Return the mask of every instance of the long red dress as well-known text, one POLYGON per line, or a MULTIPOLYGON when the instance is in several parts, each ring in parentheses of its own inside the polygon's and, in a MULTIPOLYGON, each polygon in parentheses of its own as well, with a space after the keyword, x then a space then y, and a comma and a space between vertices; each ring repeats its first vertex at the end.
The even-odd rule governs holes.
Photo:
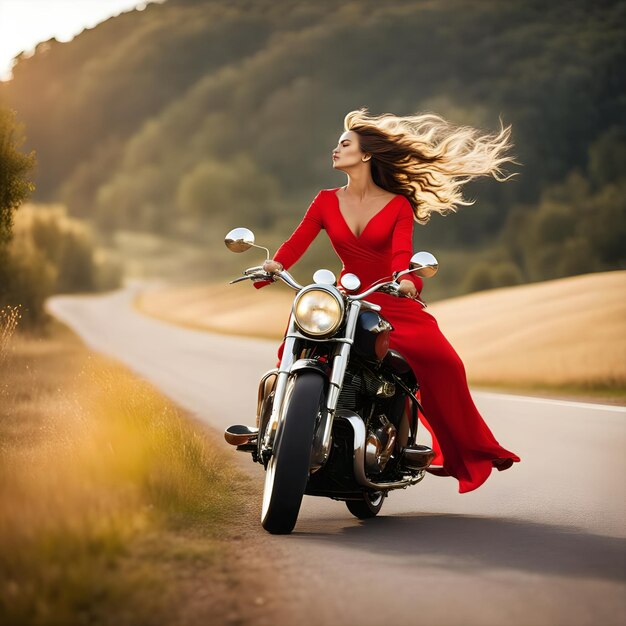
MULTIPOLYGON (((375 293, 366 299, 380 305, 382 315, 394 326, 389 344, 404 356, 411 366, 420 385, 422 403, 426 416, 419 415, 431 434, 436 455, 433 465, 443 465, 445 472, 459 480, 459 493, 475 490, 488 479, 496 459, 521 460, 518 456, 500 446, 478 411, 469 392, 464 365, 458 355, 439 329, 436 319, 424 310, 421 304, 411 299, 375 293)), ((326 230, 332 245, 344 265, 341 274, 352 272, 360 278, 363 290, 375 281, 407 268, 412 254, 413 210, 405 196, 397 195, 372 217, 358 238, 350 230, 340 210, 337 189, 324 189, 317 194, 301 222, 292 235, 278 250, 273 259, 288 268, 299 259, 322 228, 326 230)), ((419 293, 422 288, 422 278, 411 275, 419 293)))

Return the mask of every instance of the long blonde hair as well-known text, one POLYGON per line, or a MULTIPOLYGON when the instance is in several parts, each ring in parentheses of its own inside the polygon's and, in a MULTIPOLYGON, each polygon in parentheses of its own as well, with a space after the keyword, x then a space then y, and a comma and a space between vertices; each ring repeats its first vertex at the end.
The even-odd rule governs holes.
POLYGON ((391 192, 404 195, 412 205, 416 221, 426 225, 433 211, 444 215, 457 210, 455 205, 471 205, 476 202, 464 200, 461 189, 462 185, 475 178, 490 175, 500 182, 506 181, 516 173, 503 177, 500 165, 506 162, 518 163, 504 153, 513 146, 510 142, 511 126, 504 128, 500 118, 501 130, 496 134, 481 134, 477 129, 467 126, 455 126, 432 112, 401 117, 388 113, 377 116, 369 115, 367 107, 347 113, 344 122, 344 130, 358 133, 361 150, 371 155, 371 170, 374 183, 391 192))

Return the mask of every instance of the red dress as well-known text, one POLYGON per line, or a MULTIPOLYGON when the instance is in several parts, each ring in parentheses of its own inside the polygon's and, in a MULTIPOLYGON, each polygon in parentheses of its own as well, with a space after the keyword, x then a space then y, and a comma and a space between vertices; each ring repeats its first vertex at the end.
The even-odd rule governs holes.
MULTIPOLYGON (((500 446, 478 411, 469 392, 464 366, 459 356, 441 332, 435 318, 424 310, 421 304, 411 299, 376 293, 366 299, 382 306, 381 313, 393 326, 390 345, 405 357, 415 373, 421 389, 421 400, 426 416, 419 415, 432 435, 433 447, 437 455, 433 462, 459 481, 459 493, 477 489, 489 476, 495 459, 521 460, 518 456, 500 446)), ((356 237, 346 223, 340 210, 337 189, 323 189, 314 199, 301 222, 290 238, 282 244, 273 258, 287 268, 294 264, 302 255, 322 228, 326 230, 333 247, 343 263, 342 274, 350 272, 358 276, 364 289, 375 281, 407 268, 412 255, 413 211, 407 198, 398 194, 370 219, 360 236, 356 237)), ((422 278, 411 275, 419 293, 422 288, 422 278)))

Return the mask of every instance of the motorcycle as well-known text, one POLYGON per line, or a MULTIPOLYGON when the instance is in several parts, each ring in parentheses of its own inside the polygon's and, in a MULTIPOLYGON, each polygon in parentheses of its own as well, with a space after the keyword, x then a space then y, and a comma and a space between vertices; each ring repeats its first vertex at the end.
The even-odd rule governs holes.
MULTIPOLYGON (((410 366, 400 353, 388 347, 393 326, 380 314, 381 307, 366 300, 369 295, 379 292, 401 297, 398 280, 404 275, 413 273, 426 278, 434 275, 438 268, 437 260, 429 252, 417 252, 411 259, 409 268, 377 281, 360 293, 361 282, 355 274, 342 275, 339 285, 332 271, 322 269, 315 271, 312 284, 302 286, 285 270, 269 274, 260 266, 248 268, 232 284, 244 281, 281 281, 296 291, 279 366, 265 373, 259 382, 256 426, 232 425, 224 433, 226 441, 265 467, 265 478, 261 516, 262 527, 271 534, 289 534, 295 526, 304 495, 326 497, 345 502, 350 513, 361 519, 371 518, 379 513, 390 491, 414 485, 422 480, 435 455, 431 447, 417 444, 418 412, 424 412, 417 397, 419 384, 410 366)), ((255 244, 254 234, 247 228, 236 228, 226 235, 225 244, 231 251, 240 253, 253 248, 263 249, 269 259, 269 249, 255 244)))

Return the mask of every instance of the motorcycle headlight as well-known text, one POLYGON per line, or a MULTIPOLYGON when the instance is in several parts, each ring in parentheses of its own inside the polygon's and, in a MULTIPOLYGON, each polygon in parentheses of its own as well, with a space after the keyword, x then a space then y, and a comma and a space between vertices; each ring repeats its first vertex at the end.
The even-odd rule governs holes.
POLYGON ((294 315, 297 326, 305 333, 312 336, 325 336, 333 334, 339 327, 342 321, 344 307, 342 301, 330 291, 316 288, 301 292, 296 298, 294 305, 294 315))

